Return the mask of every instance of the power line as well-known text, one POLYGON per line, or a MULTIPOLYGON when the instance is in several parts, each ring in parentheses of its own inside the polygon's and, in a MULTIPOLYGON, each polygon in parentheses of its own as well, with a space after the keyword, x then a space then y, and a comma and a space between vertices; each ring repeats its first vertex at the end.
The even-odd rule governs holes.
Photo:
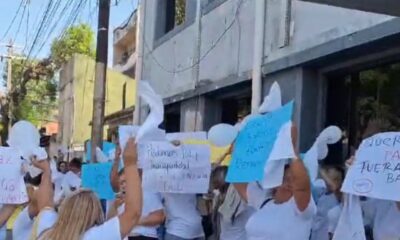
MULTIPOLYGON (((20 21, 18 25, 16 33, 14 39, 17 40, 22 24, 25 16, 26 8, 27 10, 28 1, 26 1, 24 5, 24 6, 21 18, 20 17, 20 21)), ((24 1, 26 0, 22 0, 24 1)))
POLYGON ((25 47, 28 43, 28 42, 29 36, 28 38, 29 32, 29 27, 30 23, 29 25, 30 17, 30 0, 27 0, 28 7, 27 12, 26 24, 25 39, 25 47))
POLYGON ((17 17, 18 16, 21 9, 23 5, 24 1, 25 0, 21 0, 21 1, 17 10, 15 14, 6 31, 3 35, 0 41, 3 41, 6 37, 8 33, 12 27, 17 17))
POLYGON ((236 21, 240 11, 240 8, 244 0, 240 0, 237 7, 234 18, 228 26, 221 34, 217 39, 213 45, 193 64, 178 70, 170 70, 161 64, 158 60, 153 54, 151 49, 147 43, 145 39, 144 40, 144 44, 148 52, 147 54, 151 56, 151 57, 158 66, 163 70, 168 73, 175 74, 187 71, 200 64, 208 55, 218 44, 229 30, 231 29, 236 21))

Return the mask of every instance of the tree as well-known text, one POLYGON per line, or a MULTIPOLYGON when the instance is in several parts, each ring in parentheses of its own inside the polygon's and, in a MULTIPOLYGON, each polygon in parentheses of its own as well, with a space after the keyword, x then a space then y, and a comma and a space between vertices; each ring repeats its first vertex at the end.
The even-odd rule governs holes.
POLYGON ((94 33, 89 25, 85 24, 78 24, 80 25, 70 27, 63 36, 59 39, 55 39, 52 44, 51 49, 51 58, 57 69, 61 67, 63 63, 67 62, 71 58, 73 54, 81 54, 89 56, 93 58, 95 57, 95 52, 94 41, 95 37, 94 33))
MULTIPOLYGON (((3 143, 9 133, 7 127, 10 120, 8 117, 8 110, 11 104, 12 122, 24 119, 39 125, 42 121, 53 120, 51 116, 57 111, 57 91, 58 79, 54 77, 61 66, 71 58, 73 54, 83 54, 94 58, 95 54, 94 45, 94 33, 88 25, 84 24, 79 25, 70 27, 61 37, 54 40, 51 46, 51 52, 49 57, 41 60, 30 60, 16 59, 12 61, 13 66, 12 77, 12 88, 8 95, 0 97, 0 108, 1 122, 0 133, 3 143)), ((3 78, 7 80, 7 71, 2 71, 5 72, 3 78)), ((6 64, 5 69, 8 69, 6 64)))

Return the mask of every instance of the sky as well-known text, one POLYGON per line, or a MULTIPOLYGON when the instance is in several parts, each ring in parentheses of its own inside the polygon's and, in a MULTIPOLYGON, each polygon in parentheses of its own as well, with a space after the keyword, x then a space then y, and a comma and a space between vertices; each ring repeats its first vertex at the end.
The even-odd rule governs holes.
MULTIPOLYGON (((0 9, 2 10, 0 16, 0 55, 7 54, 7 49, 2 44, 8 43, 9 39, 12 39, 17 47, 15 52, 27 54, 32 45, 34 39, 38 29, 39 23, 42 18, 47 5, 50 0, 0 0, 0 9), (14 22, 6 35, 5 35, 15 15, 16 17, 14 22), (23 3, 17 16, 16 14, 22 1, 23 3)), ((31 53, 32 57, 41 58, 48 56, 51 42, 54 38, 58 36, 71 21, 67 19, 71 15, 73 3, 70 10, 62 11, 65 3, 69 1, 74 3, 80 0, 54 0, 54 4, 60 4, 59 11, 55 12, 53 16, 48 17, 49 21, 44 27, 42 36, 37 41, 35 47, 31 53)), ((109 51, 108 62, 111 63, 112 57, 112 33, 114 28, 123 24, 129 17, 137 5, 138 0, 111 0, 111 5, 109 39, 109 51)), ((91 25, 96 34, 98 12, 97 3, 98 0, 84 0, 85 4, 80 7, 81 10, 76 18, 75 23, 87 23, 91 25)), ((2 76, 3 66, 4 63, 0 63, 0 73, 2 76)))

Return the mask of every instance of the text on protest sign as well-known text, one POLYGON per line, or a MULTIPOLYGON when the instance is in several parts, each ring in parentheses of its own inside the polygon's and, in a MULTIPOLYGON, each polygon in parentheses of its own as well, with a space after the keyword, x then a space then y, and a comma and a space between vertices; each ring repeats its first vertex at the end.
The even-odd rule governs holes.
POLYGON ((82 187, 90 189, 98 195, 100 199, 110 200, 114 199, 115 195, 112 189, 110 180, 110 176, 112 165, 112 163, 98 163, 96 164, 86 164, 82 166, 82 187))
POLYGON ((21 161, 17 154, 15 154, 16 151, 11 148, 4 147, 0 147, 0 203, 5 204, 19 204, 27 202, 28 198, 26 188, 21 170, 21 161))
POLYGON ((273 112, 251 118, 240 132, 234 144, 234 149, 232 158, 227 177, 227 182, 248 182, 261 181, 264 176, 264 167, 269 156, 282 126, 291 120, 294 102, 292 100, 291 102, 273 112))
POLYGON ((342 189, 342 191, 347 193, 374 198, 398 201, 400 200, 400 132, 389 132, 385 133, 381 133, 364 140, 357 151, 353 165, 350 168, 346 176, 342 189))
POLYGON ((145 142, 139 144, 139 158, 143 167, 143 187, 148 190, 167 193, 204 193, 208 192, 211 167, 210 160, 210 148, 206 145, 181 145, 176 147, 168 142, 145 142))

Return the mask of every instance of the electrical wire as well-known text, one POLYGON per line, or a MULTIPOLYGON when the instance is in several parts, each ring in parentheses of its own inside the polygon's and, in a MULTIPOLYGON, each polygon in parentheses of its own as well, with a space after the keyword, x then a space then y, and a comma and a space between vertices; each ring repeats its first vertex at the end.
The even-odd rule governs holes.
POLYGON ((27 10, 26 26, 25 37, 25 42, 24 46, 26 46, 28 43, 29 35, 28 37, 29 33, 29 29, 30 23, 29 25, 30 17, 30 0, 27 0, 27 5, 28 3, 27 10))
POLYGON ((227 32, 231 29, 236 21, 240 11, 240 8, 244 0, 240 0, 237 7, 234 18, 228 26, 221 34, 217 39, 213 45, 193 64, 178 70, 170 70, 161 64, 158 60, 153 54, 151 49, 147 43, 145 39, 144 40, 144 45, 148 52, 149 53, 147 53, 162 70, 168 73, 175 74, 187 71, 200 64, 208 55, 219 43, 223 38, 227 32))
POLYGON ((6 37, 11 29, 16 19, 17 18, 22 7, 24 2, 24 0, 21 0, 17 10, 8 27, 6 31, 3 35, 0 41, 3 41, 6 37))
POLYGON ((22 1, 26 1, 24 5, 24 6, 23 10, 22 15, 19 22, 16 33, 14 37, 15 41, 17 39, 22 25, 25 15, 25 13, 27 9, 28 1, 24 0, 22 1))

